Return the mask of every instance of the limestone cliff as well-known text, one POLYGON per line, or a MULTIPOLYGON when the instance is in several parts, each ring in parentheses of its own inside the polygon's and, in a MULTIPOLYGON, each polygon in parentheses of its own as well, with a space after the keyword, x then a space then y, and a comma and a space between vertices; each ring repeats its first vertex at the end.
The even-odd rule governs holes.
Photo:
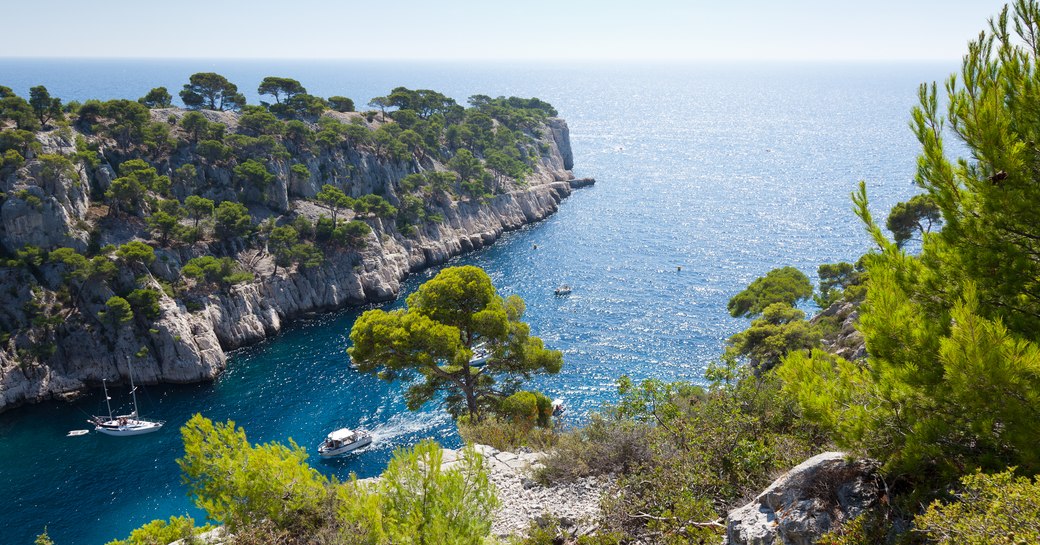
MULTIPOLYGON (((212 244, 185 244, 155 249, 158 259, 148 268, 119 270, 120 281, 166 288, 160 300, 161 315, 148 323, 115 329, 104 328, 95 317, 113 291, 106 285, 82 284, 71 290, 45 290, 40 284, 62 284, 59 269, 45 264, 35 271, 0 267, 0 324, 35 324, 0 340, 0 411, 29 402, 74 395, 102 382, 126 380, 129 360, 133 355, 135 380, 140 383, 205 381, 216 377, 226 366, 228 351, 278 333, 287 322, 302 314, 391 299, 398 295, 406 275, 494 242, 502 233, 542 219, 556 211, 561 200, 572 192, 572 159, 567 124, 553 117, 531 133, 542 151, 524 182, 506 181, 496 195, 482 199, 450 198, 426 204, 438 211, 440 221, 425 221, 409 234, 402 234, 391 220, 361 217, 373 228, 361 250, 327 252, 323 264, 313 267, 275 267, 272 257, 261 247, 220 247, 255 275, 255 280, 205 294, 169 290, 186 260, 213 251, 212 244), (36 318, 29 316, 29 308, 37 309, 36 318)), ((116 221, 101 214, 96 195, 109 187, 121 163, 133 155, 108 142, 100 141, 100 165, 54 176, 42 175, 31 155, 23 168, 0 179, 5 198, 0 209, 0 241, 9 256, 27 244, 48 250, 65 245, 83 251, 93 235, 95 244, 119 244, 131 240, 150 240, 151 236, 139 217, 116 221)), ((399 203, 400 181, 406 174, 446 168, 430 157, 391 161, 365 148, 346 146, 313 152, 293 150, 294 160, 308 166, 308 179, 293 179, 287 160, 271 159, 267 166, 276 177, 259 203, 250 205, 253 218, 305 216, 316 218, 320 210, 311 199, 326 182, 353 196, 376 192, 395 205, 399 203)), ((197 183, 174 179, 170 192, 177 198, 201 193, 217 200, 232 191, 231 167, 199 161, 183 146, 149 160, 161 173, 172 174, 178 165, 195 161, 201 171, 197 183)), ((78 135, 67 130, 38 133, 42 153, 73 154, 78 135)), ((186 113, 181 109, 151 110, 153 120, 174 121, 186 113)), ((206 116, 234 130, 237 114, 205 111, 206 116)), ((329 112, 328 116, 359 117, 329 112)))

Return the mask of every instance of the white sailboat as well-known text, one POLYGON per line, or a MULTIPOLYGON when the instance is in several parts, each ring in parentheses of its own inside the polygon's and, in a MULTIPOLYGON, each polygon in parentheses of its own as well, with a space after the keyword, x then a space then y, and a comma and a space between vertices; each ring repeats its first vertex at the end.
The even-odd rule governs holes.
POLYGON ((136 395, 136 386, 134 385, 132 368, 128 359, 128 366, 134 410, 128 415, 113 415, 107 388, 107 381, 103 380, 103 385, 108 413, 108 417, 94 416, 90 422, 95 425, 95 430, 106 435, 119 436, 127 436, 140 435, 157 431, 164 425, 164 421, 143 419, 139 417, 136 395))

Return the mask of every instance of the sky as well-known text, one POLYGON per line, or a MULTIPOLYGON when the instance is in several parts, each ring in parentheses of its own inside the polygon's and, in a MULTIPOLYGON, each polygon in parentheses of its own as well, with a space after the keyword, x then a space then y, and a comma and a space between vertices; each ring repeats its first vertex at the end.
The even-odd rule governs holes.
POLYGON ((969 42, 1003 6, 1003 0, 628 0, 447 0, 345 0, 321 2, 313 0, 182 0, 167 2, 132 0, 41 0, 9 2, 5 7, 0 57, 254 58, 506 60, 959 60, 969 42))

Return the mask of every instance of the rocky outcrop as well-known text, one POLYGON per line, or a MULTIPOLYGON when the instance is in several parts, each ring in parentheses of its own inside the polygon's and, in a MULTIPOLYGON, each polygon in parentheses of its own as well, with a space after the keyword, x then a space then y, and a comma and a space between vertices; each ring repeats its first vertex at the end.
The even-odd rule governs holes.
MULTIPOLYGON (((572 182, 569 134, 565 121, 552 118, 540 132, 542 154, 530 176, 496 196, 479 201, 463 200, 435 203, 443 221, 420 224, 414 234, 402 235, 391 221, 366 218, 373 230, 360 251, 330 252, 321 266, 276 271, 271 257, 261 250, 241 250, 237 258, 256 274, 256 280, 221 292, 161 297, 161 317, 134 330, 109 331, 96 317, 113 291, 87 283, 75 290, 78 320, 61 319, 13 339, 0 338, 0 411, 28 402, 71 396, 107 381, 127 381, 131 355, 135 380, 141 383, 202 381, 214 379, 226 367, 227 351, 276 335, 289 320, 304 314, 394 299, 408 274, 446 262, 451 257, 492 244, 502 233, 551 216, 574 187, 588 185, 587 181, 572 182)), ((80 227, 92 210, 82 172, 45 183, 26 166, 16 177, 0 181, 8 197, 0 210, 0 240, 10 251, 27 243, 46 249, 67 245, 82 251, 88 234, 80 227)), ((444 168, 441 164, 382 160, 367 152, 346 146, 314 155, 300 154, 312 173, 310 179, 294 180, 279 162, 269 166, 276 175, 266 203, 253 216, 264 217, 287 211, 316 218, 320 210, 309 200, 324 183, 332 183, 352 195, 378 193, 397 205, 396 185, 408 172, 444 168)), ((126 284, 145 281, 162 293, 161 281, 173 283, 183 262, 206 252, 202 246, 157 251, 158 258, 150 270, 120 271, 126 284)), ((40 307, 39 294, 23 276, 0 273, 0 293, 7 293, 7 304, 0 304, 0 325, 30 322, 23 309, 28 303, 40 307)), ((175 177, 170 191, 178 198, 199 192, 218 200, 228 191, 221 180, 230 179, 229 167, 200 166, 204 188, 187 185, 175 177)), ((106 226, 99 243, 116 244, 148 236, 141 222, 106 226)), ((41 134, 45 152, 72 154, 75 144, 54 134, 41 134)), ((117 170, 104 162, 93 171, 94 184, 104 189, 117 170)), ((234 128, 236 117, 228 112, 205 112, 206 116, 234 128)), ((168 175, 183 158, 182 149, 160 163, 168 175)), ((184 115, 183 109, 152 110, 157 121, 184 115)), ((39 273, 60 279, 55 269, 39 273)), ((115 148, 108 155, 123 153, 115 148)))
POLYGON ((836 302, 813 317, 810 322, 814 325, 827 321, 838 325, 836 331, 828 333, 820 342, 826 350, 849 361, 853 361, 865 359, 867 355, 864 337, 856 327, 859 316, 859 302, 843 301, 836 302))
MULTIPOLYGON (((606 477, 590 477, 567 483, 560 483, 544 486, 532 479, 532 474, 541 464, 544 453, 532 452, 505 452, 483 445, 475 445, 476 449, 483 455, 490 479, 495 486, 501 505, 492 523, 492 534, 501 538, 522 534, 530 527, 531 523, 547 517, 559 519, 562 525, 574 533, 582 533, 580 528, 593 529, 601 513, 599 504, 602 494, 612 487, 612 481, 606 477)), ((448 460, 450 451, 446 451, 444 460, 448 460)))
POLYGON ((850 459, 844 452, 828 452, 813 457, 800 464, 776 480, 751 503, 729 512, 727 519, 726 542, 731 545, 813 545, 824 534, 846 521, 853 519, 875 504, 884 494, 883 484, 878 472, 879 463, 866 459, 850 459))

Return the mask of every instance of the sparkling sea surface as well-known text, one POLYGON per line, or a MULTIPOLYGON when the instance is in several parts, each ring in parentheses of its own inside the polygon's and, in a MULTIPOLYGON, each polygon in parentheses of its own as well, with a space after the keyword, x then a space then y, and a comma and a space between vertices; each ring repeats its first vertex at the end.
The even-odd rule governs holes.
MULTIPOLYGON (((551 218, 502 237, 494 246, 450 262, 485 267, 502 294, 519 294, 527 303, 527 321, 548 346, 564 351, 565 365, 559 376, 538 380, 537 387, 566 400, 572 423, 613 398, 616 377, 700 380, 704 369, 720 352, 726 338, 747 324, 726 314, 725 301, 752 280, 777 266, 794 265, 812 277, 820 263, 857 259, 870 245, 848 199, 860 179, 867 180, 875 216, 883 219, 892 205, 916 193, 912 182, 918 146, 907 125, 919 83, 943 78, 956 66, 939 64, 502 64, 249 61, 0 60, 0 82, 26 97, 30 86, 42 84, 64 100, 135 98, 162 84, 175 95, 193 72, 216 71, 228 77, 255 103, 255 88, 265 75, 298 78, 313 95, 349 95, 359 106, 397 86, 436 89, 461 101, 474 94, 536 96, 552 103, 570 124, 576 177, 595 176, 596 186, 576 191, 551 218), (552 289, 567 282, 573 294, 556 298, 552 289)), ((153 519, 185 514, 204 519, 188 498, 174 460, 183 453, 178 428, 196 411, 214 420, 235 420, 254 442, 294 440, 312 453, 326 432, 341 426, 373 429, 374 445, 335 463, 311 460, 321 471, 340 478, 377 476, 396 448, 429 436, 455 447, 460 441, 442 410, 432 405, 414 413, 405 410, 400 388, 351 370, 344 351, 349 329, 361 309, 348 309, 295 322, 277 337, 234 353, 226 373, 213 383, 187 386, 148 386, 140 397, 142 415, 168 421, 162 431, 141 437, 65 436, 69 430, 86 428, 85 417, 104 409, 101 391, 73 403, 48 402, 0 413, 0 494, 6 505, 0 513, 0 544, 29 544, 46 527, 57 545, 102 545, 153 519)), ((412 276, 407 292, 437 272, 432 270, 412 276)), ((113 403, 129 404, 124 390, 112 390, 113 403)))

